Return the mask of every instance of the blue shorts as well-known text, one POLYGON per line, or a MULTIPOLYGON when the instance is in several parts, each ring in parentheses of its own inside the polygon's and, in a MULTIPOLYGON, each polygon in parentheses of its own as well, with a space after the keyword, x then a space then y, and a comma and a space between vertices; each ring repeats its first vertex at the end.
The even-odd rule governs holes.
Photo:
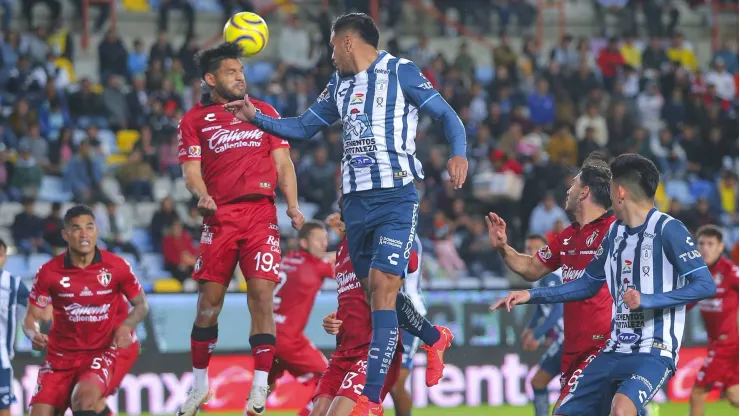
POLYGON ((342 212, 345 225, 350 258, 358 278, 368 277, 370 267, 396 276, 403 276, 407 268, 416 232, 419 202, 419 196, 413 183, 399 188, 369 190, 344 195, 342 212))
POLYGON ((12 388, 13 372, 12 368, 4 369, 0 368, 0 410, 5 410, 9 409, 14 400, 13 392, 12 388))
POLYGON ((548 349, 539 361, 539 368, 554 377, 556 377, 560 374, 561 370, 562 346, 562 342, 555 341, 550 345, 548 349))
POLYGON ((405 330, 402 329, 402 334, 403 352, 402 356, 401 369, 411 370, 413 367, 413 356, 417 351, 420 344, 420 339, 414 336, 405 330))
POLYGON ((563 400, 560 407, 554 413, 558 415, 571 416, 582 415, 609 416, 613 396, 617 393, 627 395, 640 413, 654 395, 672 376, 674 372, 674 365, 671 359, 645 353, 639 353, 627 354, 610 352, 606 353, 602 352, 595 357, 585 368, 580 379, 573 385, 563 400))

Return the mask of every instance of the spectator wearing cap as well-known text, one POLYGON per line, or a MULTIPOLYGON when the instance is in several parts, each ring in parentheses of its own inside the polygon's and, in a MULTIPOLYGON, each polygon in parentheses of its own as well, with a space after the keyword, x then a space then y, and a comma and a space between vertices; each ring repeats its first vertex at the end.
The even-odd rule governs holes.
POLYGON ((530 115, 530 120, 534 126, 541 126, 550 129, 555 121, 555 101, 553 95, 550 93, 548 81, 544 79, 540 79, 537 83, 537 91, 531 94, 528 98, 527 102, 530 115))
POLYGON ((31 145, 28 141, 21 141, 18 146, 19 157, 14 166, 10 182, 9 195, 11 199, 17 201, 25 197, 35 197, 40 189, 41 183, 43 176, 43 169, 33 156, 31 145))
POLYGON ((717 97, 724 101, 733 101, 737 95, 734 78, 731 73, 727 70, 724 59, 720 57, 714 58, 714 64, 712 70, 707 73, 706 78, 707 84, 715 86, 717 97))
POLYGON ((89 140, 85 140, 80 143, 78 153, 67 164, 64 169, 64 177, 65 181, 71 188, 75 201, 88 204, 99 202, 107 203, 111 201, 102 188, 103 170, 103 162, 101 157, 95 153, 89 140))
POLYGON ((174 278, 182 282, 190 277, 196 264, 197 258, 197 251, 194 245, 192 236, 185 230, 183 224, 179 219, 175 219, 169 229, 162 242, 162 251, 166 270, 170 272, 174 278))
POLYGON ((44 241, 43 237, 44 227, 43 220, 34 213, 35 200, 31 198, 24 198, 22 201, 23 207, 23 211, 17 214, 11 227, 12 236, 19 252, 26 255, 39 252, 51 254, 51 247, 44 241))
POLYGON ((666 51, 668 58, 672 61, 680 62, 683 67, 694 73, 697 71, 698 65, 696 56, 692 49, 686 43, 682 33, 677 33, 672 37, 671 45, 666 51))
POLYGON ((529 223, 529 233, 542 235, 552 230, 558 220, 562 221, 564 223, 569 223, 567 216, 564 210, 556 203, 554 195, 552 192, 547 192, 541 202, 536 206, 532 212, 529 223))
POLYGON ((105 243, 108 249, 112 251, 120 251, 132 254, 140 261, 140 254, 138 250, 131 242, 132 235, 131 218, 125 218, 118 208, 117 204, 109 201, 104 209, 98 209, 96 213, 96 222, 101 240, 105 243))

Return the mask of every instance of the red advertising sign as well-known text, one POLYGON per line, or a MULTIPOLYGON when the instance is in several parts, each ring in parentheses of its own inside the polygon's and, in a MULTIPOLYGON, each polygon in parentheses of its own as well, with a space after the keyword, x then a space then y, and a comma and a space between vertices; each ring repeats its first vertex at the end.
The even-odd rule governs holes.
MULTIPOLYGON (((706 347, 692 347, 688 348, 680 348, 679 362, 676 373, 668 383, 668 397, 671 402, 689 402, 690 394, 697 376, 704 362, 707 352, 706 347)), ((720 395, 720 389, 713 389, 708 396, 707 401, 711 402, 719 400, 720 395)))
MULTIPOLYGON (((229 356, 213 356, 210 361, 209 368, 209 384, 213 395, 205 407, 208 412, 242 412, 252 384, 254 365, 252 355, 231 355, 229 356)), ((290 410, 299 409, 306 405, 313 395, 314 389, 313 385, 306 385, 299 381, 289 374, 285 373, 281 378, 277 380, 275 389, 269 397, 267 403, 268 408, 276 410, 290 410)))

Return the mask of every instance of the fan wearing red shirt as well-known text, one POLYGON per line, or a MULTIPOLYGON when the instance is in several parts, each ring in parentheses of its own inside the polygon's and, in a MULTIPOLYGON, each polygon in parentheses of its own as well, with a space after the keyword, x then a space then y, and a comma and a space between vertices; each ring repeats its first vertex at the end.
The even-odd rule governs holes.
POLYGON ((188 278, 197 262, 197 250, 194 245, 193 238, 189 232, 185 231, 182 222, 176 218, 170 227, 170 232, 162 239, 162 252, 166 270, 173 274, 171 275, 181 282, 188 278))
MULTIPOLYGON (((274 293, 274 314, 276 325, 277 340, 274 363, 269 375, 270 386, 286 371, 306 384, 315 386, 321 373, 326 369, 327 360, 323 354, 303 333, 307 324, 317 294, 326 278, 334 278, 334 254, 327 256, 328 234, 325 225, 320 221, 312 220, 306 222, 299 232, 298 237, 299 249, 290 252, 282 260, 279 274, 280 280, 274 293)), ((306 408, 298 415, 308 415, 310 408, 306 408)))
POLYGON ((690 397, 690 416, 703 416, 706 397, 714 387, 723 389, 726 397, 733 407, 738 407, 739 361, 740 351, 738 327, 738 304, 739 288, 738 267, 722 254, 724 252, 723 233, 719 227, 712 225, 705 225, 697 231, 698 249, 709 268, 717 288, 715 296, 698 302, 708 338, 708 355, 698 375, 690 397))
MULTIPOLYGON (((193 279, 199 282, 197 312, 191 334, 191 356, 194 378, 193 386, 177 413, 181 416, 193 416, 209 396, 207 368, 218 337, 218 319, 229 283, 238 263, 248 283, 247 298, 251 321, 249 341, 254 359, 255 373, 245 413, 251 416, 262 416, 268 391, 268 376, 273 360, 276 342, 273 314, 273 291, 279 279, 279 264, 281 260, 280 238, 275 203, 276 183, 287 202, 287 214, 297 230, 305 221, 298 207, 296 178, 288 142, 266 133, 249 122, 242 121, 223 109, 222 104, 244 98, 247 86, 241 61, 242 51, 238 44, 224 43, 216 47, 199 52, 196 56, 203 80, 210 92, 183 117, 178 128, 179 157, 187 189, 198 199, 198 209, 204 217, 198 258, 194 268, 193 279)), ((256 110, 277 118, 277 112, 267 103, 255 101, 256 110)))
MULTIPOLYGON (((489 237, 493 247, 498 250, 508 267, 528 281, 533 282, 560 268, 563 283, 578 279, 595 254, 615 217, 607 208, 611 206, 610 191, 611 173, 607 164, 598 158, 588 157, 568 190, 565 211, 577 220, 554 237, 533 256, 519 253, 507 244, 506 225, 503 219, 492 213, 486 218, 489 229, 489 237)), ((607 288, 603 287, 596 296, 587 300, 564 304, 564 340, 561 364, 561 394, 555 406, 556 409, 571 386, 577 382, 590 357, 596 355, 605 344, 611 333, 612 298, 607 288), (583 317, 588 317, 588 322, 584 325, 583 317)))
POLYGON ((97 229, 93 212, 87 206, 75 206, 65 213, 63 235, 68 244, 67 251, 41 266, 34 280, 29 299, 29 305, 23 324, 24 333, 31 340, 34 349, 48 348, 46 360, 39 372, 36 389, 31 401, 30 415, 35 416, 52 416, 71 407, 75 416, 95 416, 101 401, 113 386, 119 354, 133 345, 132 331, 149 311, 146 296, 128 264, 115 254, 96 248, 97 229), (48 336, 40 332, 38 321, 49 319, 44 310, 49 304, 52 308, 53 322, 48 336), (123 295, 135 307, 129 312, 127 305, 120 299, 123 295), (122 321, 118 317, 125 312, 128 316, 122 321))

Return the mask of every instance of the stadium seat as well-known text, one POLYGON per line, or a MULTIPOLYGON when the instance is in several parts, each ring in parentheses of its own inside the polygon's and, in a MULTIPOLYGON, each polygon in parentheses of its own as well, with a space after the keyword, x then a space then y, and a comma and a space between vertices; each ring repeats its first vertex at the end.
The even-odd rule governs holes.
POLYGON ((117 209, 118 213, 123 217, 126 222, 130 224, 135 222, 135 218, 136 214, 134 205, 130 203, 119 204, 117 209))
POLYGON ((139 268, 139 264, 136 258, 133 254, 120 252, 122 253, 118 253, 118 255, 126 261, 135 271, 139 268))
POLYGON ((164 270, 164 262, 162 256, 156 253, 146 253, 142 255, 142 263, 141 265, 144 270, 144 272, 149 280, 155 280, 163 278, 170 277, 170 273, 164 270))
POLYGON ((485 65, 475 67, 475 77, 477 81, 484 85, 488 85, 494 77, 495 71, 493 67, 485 65))
POLYGON ((112 131, 108 129, 100 129, 98 133, 98 139, 100 142, 103 149, 104 154, 108 155, 115 154, 119 153, 117 142, 116 134, 112 131))
POLYGON ((117 166, 126 163, 128 159, 128 156, 124 154, 110 154, 106 159, 106 164, 109 166, 117 166))
POLYGON ((154 284, 154 293, 179 293, 183 291, 182 283, 177 280, 172 278, 165 278, 157 280, 154 284))
MULTIPOLYGON (((132 237, 131 242, 142 252, 148 252, 152 251, 152 246, 151 237, 147 228, 134 228, 132 233, 132 237)), ((142 258, 143 267, 147 267, 145 265, 145 258, 142 258)))
POLYGON ((28 266, 28 262, 24 255, 11 255, 7 257, 7 262, 3 268, 12 274, 19 276, 23 278, 28 277, 34 274, 36 270, 32 271, 28 266))
POLYGON ((137 13, 145 13, 150 11, 150 8, 148 0, 123 0, 123 6, 127 11, 137 13))
POLYGON ((150 224, 154 215, 159 208, 158 204, 153 202, 141 202, 135 205, 135 213, 134 224, 137 226, 144 226, 148 227, 150 224))
POLYGON ((154 291, 154 283, 147 281, 140 281, 142 288, 145 293, 153 293, 154 291))
POLYGON ((139 132, 135 130, 120 130, 117 135, 116 139, 118 148, 121 153, 130 153, 137 141, 139 140, 140 136, 139 132))
POLYGON ((20 203, 12 202, 7 202, 0 204, 0 226, 10 226, 14 222, 15 216, 23 211, 22 205, 20 203))
POLYGON ((250 83, 257 84, 265 84, 269 82, 270 78, 274 72, 274 66, 271 62, 257 61, 249 64, 245 69, 246 75, 250 83))
POLYGON ((49 202, 41 201, 37 201, 34 205, 34 214, 42 218, 47 218, 51 211, 51 203, 49 202))
POLYGON ((67 190, 62 178, 54 176, 45 175, 42 179, 41 187, 39 191, 39 199, 50 202, 67 202, 72 199, 72 195, 71 191, 67 190))
POLYGON ((691 194, 696 199, 709 199, 712 195, 715 190, 714 183, 706 180, 696 180, 691 182, 689 186, 691 194))
POLYGON ((30 255, 28 259, 28 268, 31 272, 35 274, 38 269, 45 263, 49 261, 52 257, 51 255, 44 253, 36 253, 30 255))
POLYGON ((101 182, 101 188, 105 191, 107 195, 115 200, 122 196, 119 182, 115 178, 111 177, 104 177, 101 182))
POLYGON ((171 194, 172 198, 176 201, 181 202, 189 201, 192 197, 192 196, 185 185, 185 181, 181 178, 177 178, 174 183, 174 188, 171 194))
POLYGON ((246 292, 247 290, 247 282, 244 280, 239 280, 238 289, 239 292, 246 292))
POLYGON ((666 196, 667 194, 670 198, 679 200, 681 204, 686 206, 691 205, 695 202, 695 199, 691 192, 687 183, 683 180, 670 180, 665 183, 666 196))
MULTIPOLYGON (((291 226, 291 221, 286 212, 287 208, 287 204, 283 203, 277 203, 277 214, 279 227, 281 232, 290 235, 294 234, 294 231, 291 226)), ((301 211, 304 215, 306 219, 312 219, 317 213, 319 209, 318 205, 311 203, 303 202, 301 205, 301 211)))
POLYGON ((153 194, 156 201, 160 201, 170 194, 173 189, 173 183, 169 177, 156 177, 153 183, 153 194))

